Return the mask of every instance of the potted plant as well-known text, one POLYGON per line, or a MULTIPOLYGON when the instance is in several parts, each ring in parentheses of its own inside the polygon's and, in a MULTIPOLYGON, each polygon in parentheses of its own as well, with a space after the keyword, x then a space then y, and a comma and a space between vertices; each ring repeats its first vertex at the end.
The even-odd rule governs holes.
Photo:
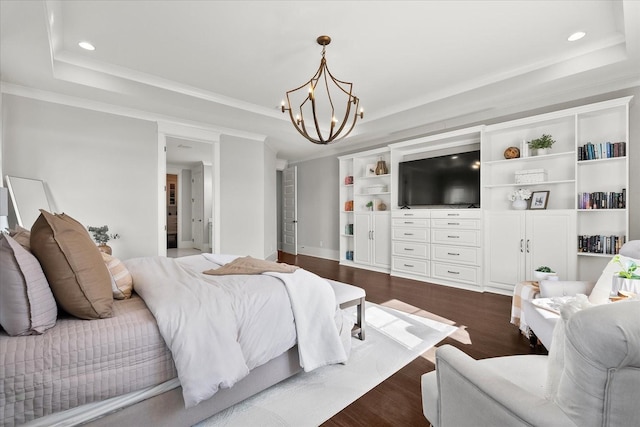
POLYGON ((530 141, 528 143, 530 149, 536 149, 536 155, 542 155, 547 154, 547 149, 550 149, 556 141, 550 136, 552 135, 544 134, 539 138, 537 138, 530 141))
POLYGON ((109 229, 107 225, 103 226, 99 227, 88 226, 88 230, 93 236, 94 241, 98 244, 98 249, 101 251, 111 255, 112 251, 111 247, 107 245, 107 242, 112 239, 117 239, 120 237, 117 233, 115 234, 108 234, 109 229))
POLYGON ((638 269, 637 263, 632 259, 615 255, 612 261, 615 263, 619 264, 622 269, 615 274, 612 283, 612 293, 617 295, 619 291, 624 291, 636 293, 640 293, 640 275, 638 269))
POLYGON ((374 202, 370 201, 366 204, 366 206, 368 209, 369 210, 373 210, 373 203, 374 202))
POLYGON ((534 275, 535 277, 538 281, 543 280, 550 280, 551 278, 556 276, 556 274, 550 267, 546 266, 540 266, 534 271, 534 275))

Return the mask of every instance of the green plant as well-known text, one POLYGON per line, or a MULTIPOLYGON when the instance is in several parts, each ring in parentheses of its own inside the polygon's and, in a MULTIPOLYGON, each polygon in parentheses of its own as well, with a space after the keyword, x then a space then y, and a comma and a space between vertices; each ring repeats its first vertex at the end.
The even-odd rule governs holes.
POLYGON ((366 205, 366 207, 371 208, 373 207, 373 201, 369 201, 366 205))
POLYGON ((554 272, 550 267, 544 266, 539 266, 535 271, 547 273, 554 273, 554 272))
POLYGON ((536 149, 551 148, 552 146, 556 141, 550 136, 552 135, 544 134, 540 138, 534 139, 528 142, 529 148, 534 149, 536 149))
POLYGON ((640 279, 640 275, 636 274, 635 272, 638 268, 636 262, 630 259, 623 260, 619 255, 615 255, 612 261, 618 264, 622 267, 621 271, 617 272, 617 275, 622 278, 631 279, 640 279))
POLYGON ((92 234, 95 241, 100 244, 105 244, 111 239, 118 239, 120 236, 117 234, 108 234, 109 229, 107 225, 99 227, 88 226, 88 231, 92 234))

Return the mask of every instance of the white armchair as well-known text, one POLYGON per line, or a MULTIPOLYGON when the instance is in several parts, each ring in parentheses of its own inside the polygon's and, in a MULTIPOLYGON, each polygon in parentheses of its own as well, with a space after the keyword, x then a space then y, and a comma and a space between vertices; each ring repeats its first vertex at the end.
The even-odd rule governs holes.
POLYGON ((640 301, 624 301, 591 307, 578 312, 565 319, 562 336, 563 350, 548 356, 536 355, 512 356, 475 360, 454 347, 446 345, 436 350, 436 370, 422 376, 422 394, 424 415, 434 427, 495 426, 635 426, 640 418, 640 307, 640 301))
MULTIPOLYGON (((600 304, 608 301, 611 290, 612 277, 615 271, 618 271, 618 267, 610 262, 597 282, 579 281, 548 281, 544 280, 539 282, 539 298, 550 298, 583 294, 588 296, 591 303, 600 304)), ((551 349, 553 331, 559 316, 546 310, 537 308, 530 300, 523 300, 522 305, 522 311, 532 334, 531 339, 540 341, 547 349, 551 349)), ((621 255, 635 259, 640 259, 640 240, 633 240, 624 244, 620 250, 621 255)))

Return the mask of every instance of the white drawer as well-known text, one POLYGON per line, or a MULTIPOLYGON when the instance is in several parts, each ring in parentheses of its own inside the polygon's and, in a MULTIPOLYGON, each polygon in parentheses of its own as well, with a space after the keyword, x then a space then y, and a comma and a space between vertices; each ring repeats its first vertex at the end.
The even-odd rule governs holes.
POLYGON ((460 218, 481 219, 481 213, 480 209, 456 209, 452 210, 433 210, 431 213, 431 218, 460 218))
POLYGON ((461 229, 480 229, 480 219, 470 219, 448 218, 447 219, 441 218, 431 219, 431 226, 434 228, 461 229))
POLYGON ((400 210, 395 210, 391 213, 393 218, 429 218, 431 211, 427 209, 410 209, 412 210, 405 209, 400 210))
POLYGON ((398 228, 394 227, 392 230, 392 238, 395 240, 405 240, 427 242, 429 241, 429 228, 404 228, 406 227, 398 228))
POLYGON ((481 252, 479 248, 473 247, 455 246, 431 245, 431 259, 435 261, 453 262, 474 265, 480 265, 480 256, 481 252))
POLYGON ((449 264, 434 262, 432 262, 432 277, 463 282, 476 284, 478 276, 479 268, 477 267, 473 267, 449 264))
POLYGON ((429 245, 425 243, 414 243, 398 241, 394 241, 392 245, 392 255, 401 255, 421 258, 422 259, 429 259, 429 245))
POLYGON ((464 230, 442 229, 432 229, 431 240, 434 243, 451 244, 469 246, 479 246, 480 236, 480 232, 475 230, 464 230))
POLYGON ((424 275, 429 275, 429 262, 399 257, 392 257, 392 270, 408 273, 424 275))
POLYGON ((392 218, 392 225, 395 227, 429 227, 429 219, 421 218, 392 218))

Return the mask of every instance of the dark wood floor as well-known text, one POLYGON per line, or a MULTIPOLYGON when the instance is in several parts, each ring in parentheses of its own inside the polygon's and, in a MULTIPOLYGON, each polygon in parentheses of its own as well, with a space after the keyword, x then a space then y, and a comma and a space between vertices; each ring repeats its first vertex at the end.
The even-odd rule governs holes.
MULTIPOLYGON (((340 265, 335 261, 301 255, 295 256, 280 252, 279 261, 294 264, 327 278, 353 284, 366 290, 367 300, 380 304, 392 301, 396 304, 404 305, 408 310, 423 310, 438 320, 447 321, 459 327, 458 331, 440 343, 454 345, 476 359, 505 355, 524 354, 540 350, 531 350, 528 342, 510 322, 511 297, 507 296, 469 291, 417 281, 393 277, 389 275, 340 265)), ((434 368, 432 350, 419 357, 323 424, 327 427, 362 426, 429 426, 422 413, 420 376, 434 368)))

